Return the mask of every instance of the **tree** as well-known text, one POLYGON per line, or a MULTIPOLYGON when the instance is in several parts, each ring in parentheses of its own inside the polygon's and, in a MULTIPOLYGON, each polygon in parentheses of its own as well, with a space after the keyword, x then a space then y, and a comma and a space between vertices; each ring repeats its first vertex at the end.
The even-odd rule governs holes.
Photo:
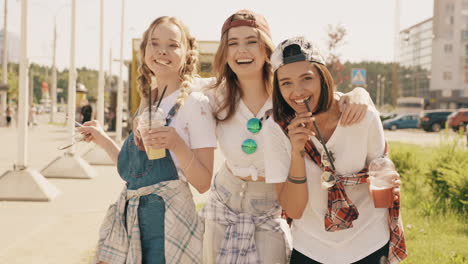
POLYGON ((345 66, 341 63, 340 56, 338 52, 338 48, 345 44, 344 39, 347 33, 346 29, 343 25, 339 24, 335 26, 329 24, 326 29, 328 38, 327 41, 327 46, 328 56, 326 60, 326 66, 330 71, 337 87, 345 81, 349 79, 349 75, 344 75, 343 72, 345 70, 345 66))

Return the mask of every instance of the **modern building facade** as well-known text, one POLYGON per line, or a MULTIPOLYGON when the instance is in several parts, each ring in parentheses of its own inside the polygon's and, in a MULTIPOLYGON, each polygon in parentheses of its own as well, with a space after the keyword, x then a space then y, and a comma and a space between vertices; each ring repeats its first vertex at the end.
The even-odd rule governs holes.
POLYGON ((429 108, 441 108, 454 109, 468 106, 468 0, 434 0, 434 13, 433 17, 401 31, 400 36, 400 93, 400 97, 421 97, 427 100, 429 108))
POLYGON ((468 107, 468 0, 434 0, 434 6, 433 29, 433 43, 431 79, 430 98, 430 103, 436 105, 437 108, 449 108, 451 109, 464 107, 468 107))
POLYGON ((432 18, 430 18, 401 31, 400 36, 399 59, 400 57, 400 97, 416 97, 429 98, 430 76, 431 72, 432 56, 432 18))

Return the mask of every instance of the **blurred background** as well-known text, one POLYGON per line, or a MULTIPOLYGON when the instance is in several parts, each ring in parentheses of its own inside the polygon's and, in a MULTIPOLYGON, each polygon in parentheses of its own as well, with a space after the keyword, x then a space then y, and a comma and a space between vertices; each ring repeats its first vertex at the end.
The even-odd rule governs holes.
MULTIPOLYGON (((327 57, 326 62, 334 77, 337 91, 346 92, 360 86, 367 90, 380 113, 386 137, 391 147, 391 155, 403 179, 403 218, 405 223, 409 257, 405 263, 468 263, 468 227, 467 223, 468 183, 468 0, 328 0, 254 1, 242 0, 223 2, 211 0, 193 1, 112 0, 0 0, 0 178, 0 263, 87 263, 91 260, 99 226, 108 205, 116 198, 122 183, 115 168, 103 151, 90 144, 73 142, 75 123, 97 118, 117 142, 122 142, 131 130, 132 119, 139 102, 136 79, 139 62, 138 48, 141 36, 155 18, 165 15, 179 17, 198 40, 200 57, 199 74, 203 77, 212 77, 212 60, 218 46, 222 24, 228 16, 238 10, 247 8, 264 15, 269 22, 275 44, 289 37, 303 35, 317 43, 327 57), (56 147, 73 143, 71 148, 61 152, 56 147)), ((203 205, 206 196, 194 192, 194 198, 199 208, 203 205)), ((216 167, 223 163, 222 153, 216 152, 216 167)))

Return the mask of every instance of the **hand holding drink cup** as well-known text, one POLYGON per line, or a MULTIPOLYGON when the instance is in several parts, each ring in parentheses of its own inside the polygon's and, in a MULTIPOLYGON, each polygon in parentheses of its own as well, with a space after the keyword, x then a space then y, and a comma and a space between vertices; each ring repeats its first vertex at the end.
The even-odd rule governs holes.
POLYGON ((370 192, 373 199, 375 208, 391 208, 393 205, 393 201, 398 197, 399 193, 399 175, 396 171, 393 162, 389 158, 385 157, 381 157, 373 160, 369 165, 369 174, 370 192))
POLYGON ((142 137, 144 146, 148 156, 148 159, 152 160, 156 159, 165 158, 165 148, 156 148, 159 139, 157 133, 152 133, 155 129, 166 126, 166 121, 165 116, 166 116, 161 108, 156 108, 156 106, 151 107, 152 111, 150 114, 149 108, 145 109, 138 117, 138 129, 142 137))

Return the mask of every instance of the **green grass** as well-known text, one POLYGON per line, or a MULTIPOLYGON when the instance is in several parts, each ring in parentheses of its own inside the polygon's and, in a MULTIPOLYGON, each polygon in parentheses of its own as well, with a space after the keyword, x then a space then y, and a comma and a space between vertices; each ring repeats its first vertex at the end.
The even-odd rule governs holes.
MULTIPOLYGON (((468 263, 468 225, 466 210, 454 209, 449 199, 441 199, 434 194, 435 185, 431 177, 438 166, 437 162, 445 152, 447 146, 433 147, 424 147, 408 144, 392 142, 390 146, 391 157, 402 177, 402 214, 409 256, 404 263, 429 263, 446 264, 468 263)), ((466 157, 463 162, 468 160, 468 150, 457 149, 455 154, 466 157)), ((465 177, 464 182, 468 181, 465 177)))

